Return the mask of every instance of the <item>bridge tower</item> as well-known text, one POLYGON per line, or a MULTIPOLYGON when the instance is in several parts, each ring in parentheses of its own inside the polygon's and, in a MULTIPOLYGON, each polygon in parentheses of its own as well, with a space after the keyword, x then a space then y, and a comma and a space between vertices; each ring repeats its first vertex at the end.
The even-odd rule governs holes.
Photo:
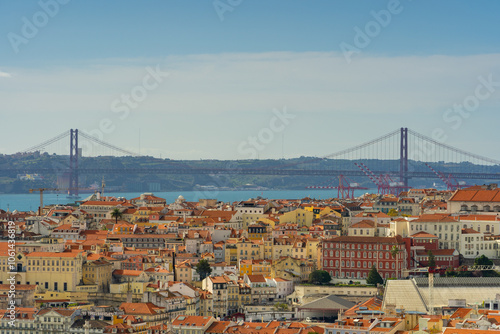
POLYGON ((401 128, 400 147, 400 182, 402 182, 403 188, 404 189, 408 189, 408 178, 409 180, 408 173, 408 128, 401 128))
POLYGON ((69 187, 69 196, 78 196, 78 189, 79 185, 78 178, 78 129, 72 130, 71 128, 70 133, 70 164, 69 187))

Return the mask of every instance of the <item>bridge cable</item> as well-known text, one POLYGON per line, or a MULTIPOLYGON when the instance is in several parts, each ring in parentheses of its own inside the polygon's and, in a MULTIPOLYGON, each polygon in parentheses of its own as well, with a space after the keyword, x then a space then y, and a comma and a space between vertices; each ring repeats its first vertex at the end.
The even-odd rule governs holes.
POLYGON ((83 132, 79 132, 80 135, 85 138, 98 144, 119 152, 124 153, 131 156, 139 156, 139 155, 135 153, 118 147, 100 140, 87 134, 83 132))
POLYGON ((44 142, 28 148, 20 152, 25 153, 39 151, 47 146, 56 142, 68 136, 69 136, 69 131, 65 131, 64 133, 59 134, 59 135, 48 140, 44 142))
POLYGON ((447 149, 456 154, 462 154, 467 157, 474 158, 481 161, 486 162, 497 165, 500 165, 500 161, 498 160, 492 159, 476 154, 465 151, 452 146, 441 143, 429 137, 416 132, 409 129, 408 131, 413 135, 422 140, 425 141, 429 142, 439 147, 440 146, 447 149))

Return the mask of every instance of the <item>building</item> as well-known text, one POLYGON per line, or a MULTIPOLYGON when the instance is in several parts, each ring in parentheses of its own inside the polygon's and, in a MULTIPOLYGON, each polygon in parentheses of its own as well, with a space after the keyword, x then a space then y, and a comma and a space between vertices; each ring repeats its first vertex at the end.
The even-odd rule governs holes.
POLYGON ((425 267, 429 267, 429 252, 432 252, 435 258, 435 262, 437 267, 444 268, 455 268, 459 267, 459 251, 452 249, 440 249, 436 250, 431 250, 427 251, 423 250, 417 250, 415 253, 415 260, 419 266, 425 267))
POLYGON ((490 214, 493 212, 497 213, 500 212, 500 188, 498 188, 497 184, 489 184, 491 185, 475 186, 457 190, 448 201, 448 212, 451 213, 474 214, 490 214))
POLYGON ((459 218, 446 214, 425 214, 416 219, 408 221, 409 229, 409 234, 412 235, 418 232, 423 231, 438 236, 438 247, 442 249, 460 249, 460 241, 461 223, 459 218))
MULTIPOLYGON (((28 285, 33 284, 38 285, 41 291, 45 290, 56 291, 76 291, 82 279, 82 271, 83 263, 86 258, 83 252, 63 252, 59 253, 53 252, 34 252, 26 254, 18 252, 15 258, 15 274, 16 284, 23 284, 28 285)), ((8 259, 7 253, 0 255, 0 263, 2 264, 0 274, 0 284, 6 284, 10 274, 6 266, 8 259)))
POLYGON ((273 283, 270 284, 263 275, 245 275, 243 280, 251 289, 251 304, 262 305, 273 302, 276 298, 276 285, 273 283))
POLYGON ((104 259, 100 259, 95 261, 89 261, 83 264, 83 285, 98 285, 98 292, 109 292, 109 288, 112 281, 113 265, 112 263, 107 261, 104 259))
POLYGON ((209 316, 204 317, 202 316, 177 316, 172 323, 172 330, 173 334, 204 334, 210 326, 215 321, 215 317, 209 316))
MULTIPOLYGON (((37 291, 37 285, 15 285, 15 306, 17 307, 30 308, 35 307, 35 300, 34 298, 37 291)), ((9 284, 0 284, 0 309, 6 309, 9 305, 9 293, 11 285, 9 284)))
POLYGON ((313 271, 315 261, 296 258, 289 256, 285 256, 273 262, 273 266, 271 268, 271 277, 278 278, 277 277, 292 281, 295 283, 299 283, 307 281, 311 272, 313 271))
POLYGON ((323 269, 329 272, 333 278, 350 279, 366 279, 371 268, 375 265, 378 271, 383 278, 398 277, 402 277, 402 270, 406 269, 407 265, 406 260, 407 255, 404 241, 401 236, 391 237, 367 237, 342 236, 323 240, 322 248, 323 252, 323 269))
POLYGON ((361 236, 372 237, 376 236, 376 224, 374 221, 370 220, 363 220, 358 222, 351 225, 348 229, 348 231, 347 235, 352 236, 361 236))
POLYGON ((202 289, 209 291, 212 295, 212 310, 215 317, 225 317, 229 315, 228 308, 228 281, 227 277, 223 276, 211 276, 205 278, 202 282, 202 289))
POLYGON ((124 316, 140 317, 144 322, 148 323, 148 325, 153 326, 161 324, 168 319, 168 315, 164 307, 160 307, 150 302, 144 303, 122 303, 119 308, 121 310, 124 312, 124 316))

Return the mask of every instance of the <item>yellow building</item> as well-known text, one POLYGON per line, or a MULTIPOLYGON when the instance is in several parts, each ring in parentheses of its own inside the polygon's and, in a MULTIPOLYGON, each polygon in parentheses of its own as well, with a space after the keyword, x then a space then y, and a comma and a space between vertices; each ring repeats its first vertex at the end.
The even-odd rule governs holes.
POLYGON ((238 264, 238 260, 237 249, 238 239, 233 238, 231 239, 226 240, 225 249, 225 262, 231 265, 236 265, 238 264))
POLYGON ((303 209, 304 208, 299 208, 293 211, 287 212, 280 216, 279 219, 280 224, 283 223, 288 223, 297 224, 299 228, 301 226, 305 226, 309 227, 312 226, 313 221, 315 217, 315 213, 311 210, 303 209))
POLYGON ((132 222, 136 224, 141 227, 145 227, 150 226, 156 224, 150 224, 149 221, 149 216, 158 211, 153 211, 153 209, 149 207, 139 207, 132 215, 132 222))
POLYGON ((245 274, 250 275, 260 275, 269 276, 271 273, 271 269, 272 261, 267 259, 263 260, 241 260, 240 263, 240 269, 239 267, 240 276, 244 276, 245 274))
POLYGON ((239 263, 240 260, 253 259, 263 259, 264 251, 264 242, 261 240, 250 240, 242 237, 236 245, 237 247, 237 262, 239 263))
POLYGON ((240 276, 244 276, 245 274, 250 275, 252 275, 253 260, 241 260, 239 263, 239 268, 240 276))
MULTIPOLYGON (((15 255, 15 263, 16 275, 15 273, 16 284, 35 284, 39 286, 39 291, 42 292, 46 290, 57 291, 76 291, 76 288, 82 279, 82 268, 85 255, 81 252, 34 252, 26 254, 20 252, 15 255)), ((7 253, 1 253, 0 258, 0 284, 6 284, 10 275, 7 267, 8 259, 7 253)))
POLYGON ((83 265, 83 281, 84 285, 98 285, 98 292, 109 292, 109 287, 112 281, 113 264, 103 259, 101 259, 94 261, 89 261, 83 265))
POLYGON ((255 222, 267 219, 269 216, 268 214, 252 213, 244 213, 240 216, 242 217, 242 221, 243 229, 247 229, 249 225, 255 222))
POLYGON ((212 305, 213 303, 213 295, 210 291, 201 290, 200 293, 200 315, 204 317, 213 315, 212 305))
POLYGON ((176 273, 177 281, 187 283, 191 283, 192 281, 192 268, 191 263, 187 260, 176 265, 175 268, 176 273))
POLYGON ((273 265, 271 269, 271 277, 274 278, 278 277, 298 283, 306 281, 309 279, 309 275, 312 271, 314 266, 311 261, 305 261, 302 259, 295 258, 289 256, 278 259, 277 261, 273 261, 273 265))
POLYGON ((253 240, 260 240, 269 236, 270 229, 269 225, 266 224, 260 221, 259 221, 248 226, 248 239, 253 240))
POLYGON ((289 237, 282 237, 280 238, 275 238, 273 239, 272 250, 272 259, 273 261, 285 256, 289 256, 292 255, 292 247, 294 243, 294 239, 289 237))

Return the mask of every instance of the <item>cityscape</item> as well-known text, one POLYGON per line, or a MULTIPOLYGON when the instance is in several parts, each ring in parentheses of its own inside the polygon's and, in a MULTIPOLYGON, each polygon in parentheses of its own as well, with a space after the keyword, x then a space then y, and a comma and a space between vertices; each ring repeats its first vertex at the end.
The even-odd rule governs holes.
POLYGON ((130 1, 8 0, 1 2, 0 105, 3 126, 0 144, 0 334, 78 333, 83 334, 469 334, 500 333, 500 156, 494 143, 499 141, 500 44, 498 38, 500 4, 491 0, 479 4, 468 1, 417 2, 409 0, 327 1, 306 2, 297 0, 130 1))

